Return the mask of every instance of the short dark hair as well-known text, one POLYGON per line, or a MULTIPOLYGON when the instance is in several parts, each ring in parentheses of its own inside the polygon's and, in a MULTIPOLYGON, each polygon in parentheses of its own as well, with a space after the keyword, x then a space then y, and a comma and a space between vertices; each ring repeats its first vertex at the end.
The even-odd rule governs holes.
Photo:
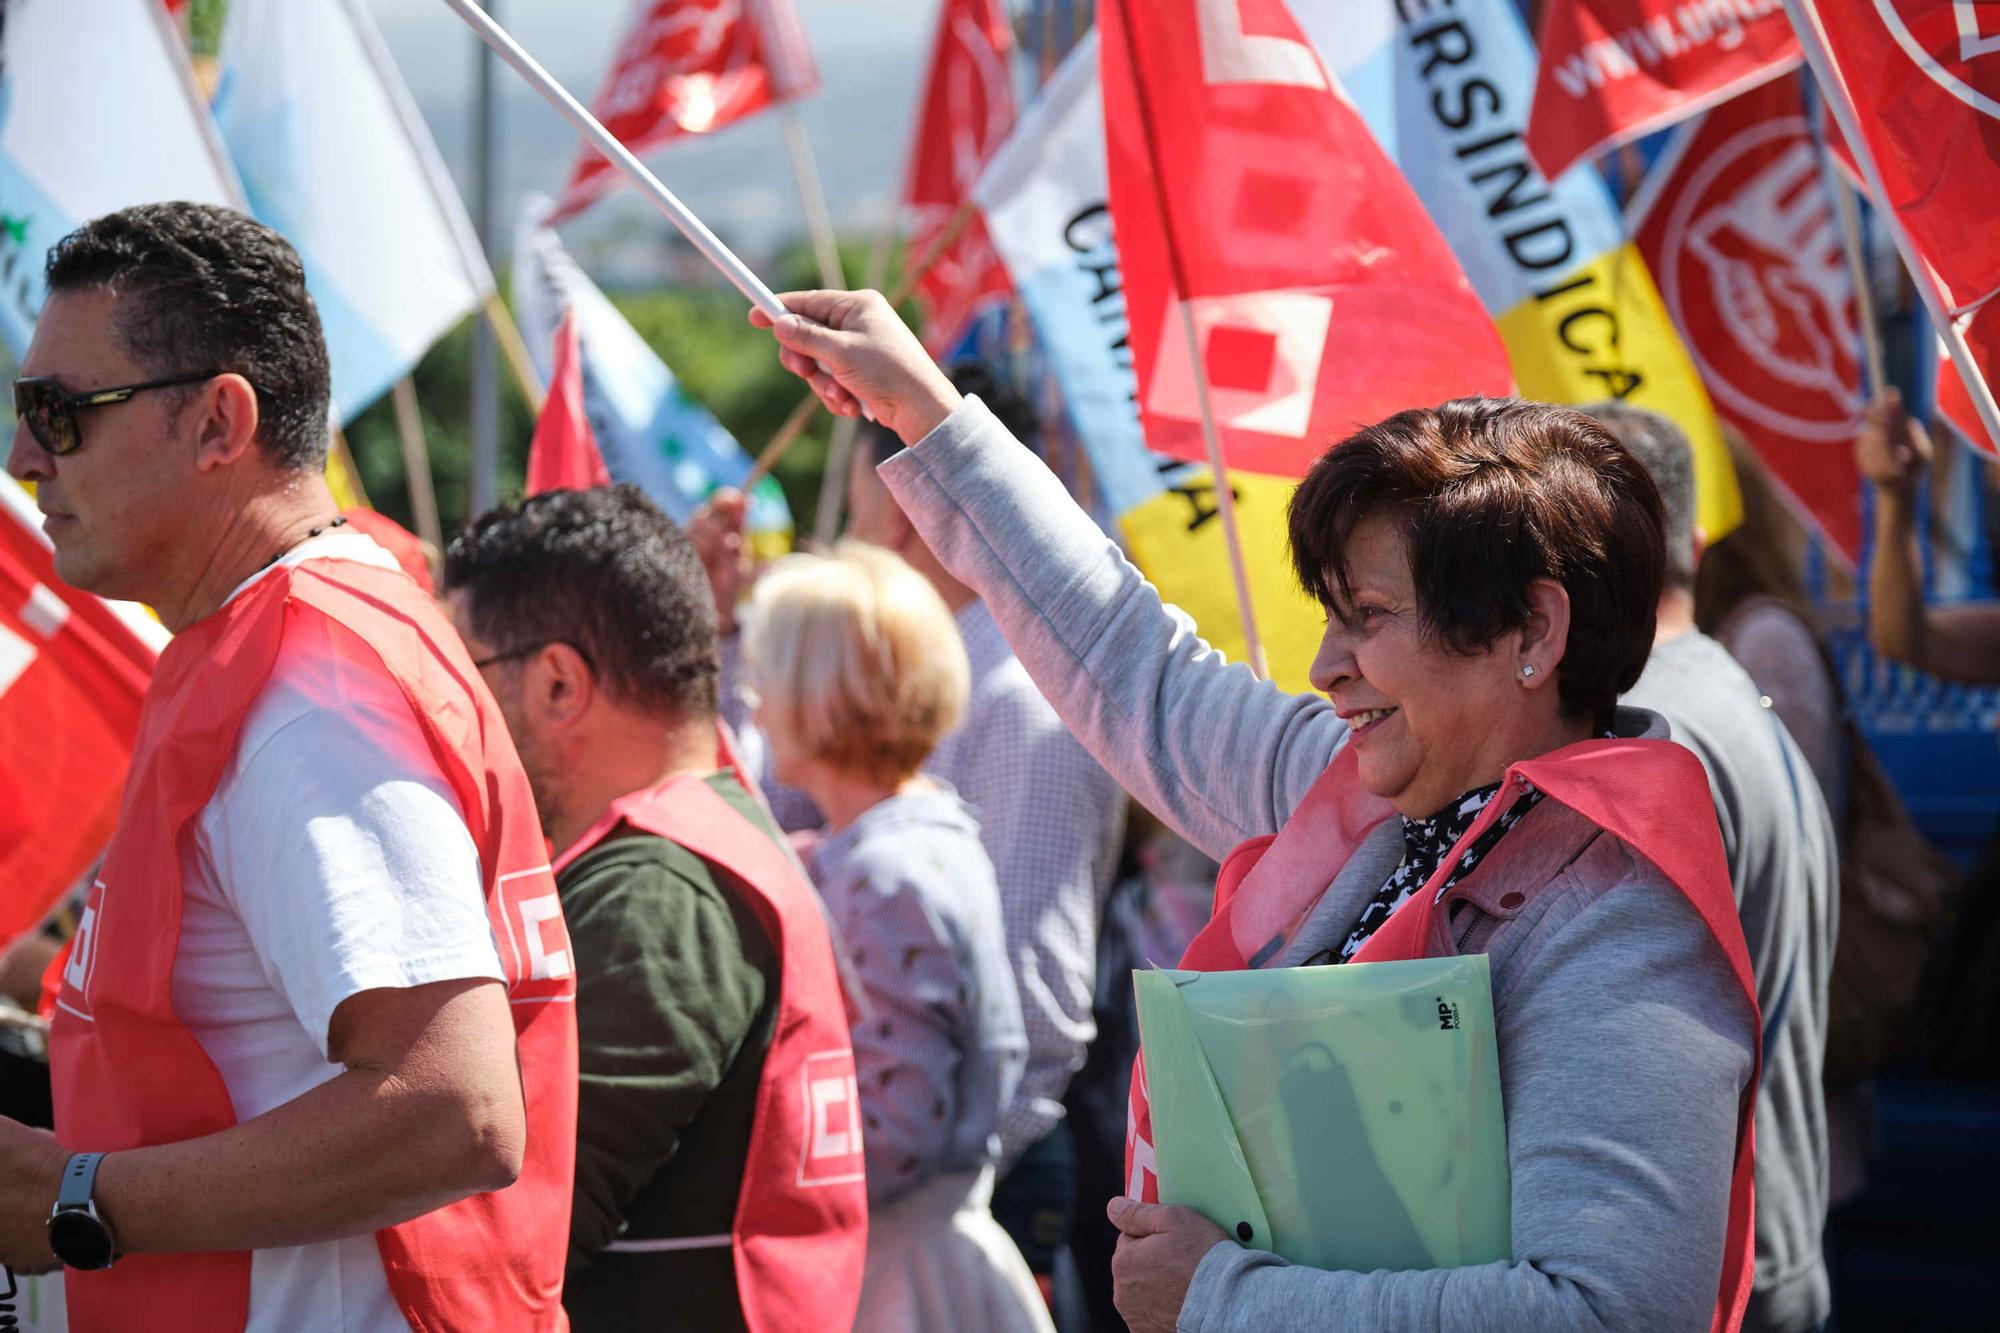
POLYGON ((716 713, 719 668, 717 619, 712 592, 702 565, 683 531, 635 485, 623 483, 608 487, 548 491, 500 506, 478 517, 451 543, 444 560, 445 591, 466 593, 473 632, 503 653, 553 641, 567 642, 587 659, 607 693, 621 704, 692 721, 716 713))
POLYGON ((1693 447, 1688 437, 1674 421, 1659 413, 1613 399, 1582 406, 1581 410, 1602 424, 1645 468, 1659 492, 1665 517, 1666 577, 1673 587, 1693 589, 1696 570, 1694 539, 1697 516, 1697 495, 1693 447))
POLYGON ((1289 536, 1296 574, 1307 592, 1334 613, 1350 595, 1344 549, 1355 527, 1368 516, 1385 515, 1400 528, 1406 540, 1420 616, 1427 632, 1453 652, 1476 653, 1528 621, 1530 583, 1548 577, 1564 586, 1572 606, 1569 639, 1557 679, 1565 712, 1607 725, 1617 698, 1638 680, 1651 648, 1663 574, 1663 517, 1658 491, 1642 466, 1596 421, 1572 409, 1517 399, 1465 398, 1433 408, 1407 410, 1345 439, 1316 460, 1293 495, 1289 510, 1289 536))
MULTIPOLYGON (((994 367, 979 361, 961 361, 947 368, 947 376, 960 393, 978 397, 1008 431, 1018 440, 1032 449, 1036 448, 1042 427, 1041 415, 1023 392, 994 367)), ((869 451, 868 457, 879 466, 903 448, 902 441, 889 429, 877 423, 863 421, 858 442, 869 451)))
POLYGON ((329 437, 330 371, 322 329, 298 254, 280 234, 233 209, 187 202, 143 204, 97 218, 71 232, 50 248, 44 273, 49 294, 104 290, 118 298, 114 334, 128 355, 156 377, 224 370, 241 374, 255 387, 259 405, 259 445, 272 462, 287 469, 316 470, 324 464, 329 437))

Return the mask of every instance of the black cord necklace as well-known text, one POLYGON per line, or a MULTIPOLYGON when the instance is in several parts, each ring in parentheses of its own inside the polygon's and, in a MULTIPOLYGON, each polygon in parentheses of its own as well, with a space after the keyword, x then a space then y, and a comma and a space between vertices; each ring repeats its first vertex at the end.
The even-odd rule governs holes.
POLYGON ((291 546, 274 554, 262 568, 267 569, 278 563, 291 550, 306 541, 314 539, 333 529, 348 524, 346 515, 338 515, 329 521, 309 529, 305 536, 291 546))

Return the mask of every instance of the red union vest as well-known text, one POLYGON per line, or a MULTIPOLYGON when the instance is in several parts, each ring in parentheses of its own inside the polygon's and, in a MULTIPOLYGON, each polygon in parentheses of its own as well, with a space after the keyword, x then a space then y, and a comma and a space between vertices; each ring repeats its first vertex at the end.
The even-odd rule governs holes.
MULTIPOLYGON (((1688 811, 1712 806, 1705 772, 1692 753, 1672 742, 1653 740, 1583 741, 1510 767, 1497 794, 1426 883, 1382 924, 1350 961, 1374 962, 1450 956, 1456 953, 1436 898, 1457 857, 1532 785, 1621 840, 1661 871, 1692 904, 1724 953, 1758 1027, 1754 981, 1716 822, 1686 817, 1688 811)), ((1179 965, 1190 970, 1242 970, 1279 952, 1359 845, 1395 809, 1361 788, 1353 747, 1343 747, 1277 833, 1252 839, 1233 850, 1220 868, 1212 919, 1190 944, 1179 965)), ((1753 1210, 1754 1109, 1762 1049, 1740 1103, 1723 1267, 1711 1329, 1738 1329, 1750 1294, 1754 1255, 1753 1210)), ((1126 1170, 1128 1194, 1149 1202, 1159 1201, 1143 1057, 1135 1065, 1128 1108, 1126 1170)))
POLYGON ((774 841, 732 807, 700 777, 682 776, 621 798, 556 861, 560 871, 623 825, 672 841, 720 869, 757 914, 780 958, 780 1002, 773 1038, 762 1068, 748 1154, 730 1239, 741 1307, 751 1333, 848 1329, 858 1308, 867 1241, 868 1220, 860 1106, 846 1012, 829 929, 813 887, 774 841))
MULTIPOLYGON (((179 839, 212 796, 235 749, 244 719, 269 678, 288 626, 310 616, 330 621, 335 649, 362 668, 389 673, 402 690, 462 808, 479 858, 514 1019, 530 1135, 523 1168, 513 1187, 467 1199, 376 1234, 388 1287, 413 1329, 559 1332, 568 1326, 560 1301, 574 1171, 577 1064, 573 971, 554 884, 528 785, 498 710, 448 622, 404 574, 348 561, 310 561, 272 571, 217 613, 177 636, 163 653, 148 692, 118 826, 62 975, 51 1038, 57 1133, 69 1149, 107 1151, 180 1141, 226 1129, 236 1122, 224 1080, 172 1006, 171 985, 183 904, 179 839)), ((106 1272, 66 1275, 70 1326, 82 1333, 218 1333, 244 1328, 250 1299, 251 1254, 131 1255, 106 1272)))

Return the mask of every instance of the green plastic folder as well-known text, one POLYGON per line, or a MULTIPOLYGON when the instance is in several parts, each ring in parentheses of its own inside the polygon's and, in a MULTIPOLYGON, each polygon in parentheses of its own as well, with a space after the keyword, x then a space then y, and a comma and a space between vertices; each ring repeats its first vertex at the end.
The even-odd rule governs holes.
POLYGON ((1161 1200, 1195 1208, 1245 1244, 1320 1269, 1361 1271, 1445 1268, 1511 1260, 1510 1181, 1487 958, 1475 957, 1237 972, 1143 971, 1134 974, 1161 1200))

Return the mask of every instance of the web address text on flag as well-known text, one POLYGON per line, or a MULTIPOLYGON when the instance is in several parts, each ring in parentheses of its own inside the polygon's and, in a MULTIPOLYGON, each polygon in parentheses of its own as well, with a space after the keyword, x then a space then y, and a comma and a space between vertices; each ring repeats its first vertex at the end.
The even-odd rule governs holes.
POLYGON ((1556 82, 1571 98, 1582 99, 1591 91, 1711 45, 1723 51, 1734 50, 1744 42, 1744 25, 1782 11, 1782 0, 1690 0, 1612 35, 1592 41, 1553 65, 1556 82))

